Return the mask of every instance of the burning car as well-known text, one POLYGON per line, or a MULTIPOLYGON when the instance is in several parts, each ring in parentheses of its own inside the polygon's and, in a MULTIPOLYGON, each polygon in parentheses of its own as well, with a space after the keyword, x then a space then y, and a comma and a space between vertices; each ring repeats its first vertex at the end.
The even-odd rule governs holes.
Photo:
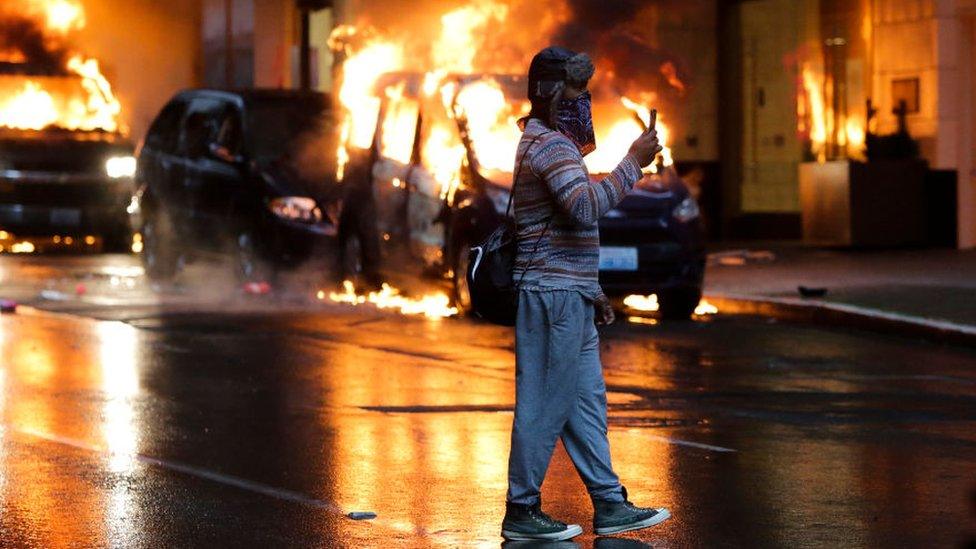
POLYGON ((335 145, 329 103, 324 95, 312 92, 254 89, 236 92, 217 90, 188 90, 177 95, 162 110, 151 125, 139 155, 136 176, 138 188, 132 202, 133 223, 140 229, 143 241, 143 260, 148 276, 161 281, 173 277, 187 260, 214 253, 231 252, 236 256, 242 277, 247 280, 270 278, 278 266, 292 266, 309 257, 320 240, 333 238, 337 231, 335 171, 335 145))
MULTIPOLYGON (((457 305, 464 310, 470 303, 464 276, 469 247, 481 241, 500 224, 510 192, 513 159, 520 133, 514 121, 529 110, 523 99, 526 82, 518 75, 437 75, 437 85, 431 85, 431 77, 414 73, 389 73, 376 80, 376 96, 381 98, 373 141, 373 173, 380 231, 388 247, 388 256, 402 264, 404 249, 411 258, 420 258, 426 274, 449 279, 457 305)), ((698 206, 685 184, 670 165, 669 150, 624 201, 600 221, 601 235, 600 279, 609 296, 657 293, 661 313, 667 317, 689 317, 699 303, 705 262, 704 243, 698 206)), ((592 174, 606 173, 619 158, 613 157, 621 148, 611 144, 606 152, 586 158, 592 174)), ((619 121, 639 133, 641 120, 646 125, 648 113, 627 99, 614 103, 632 114, 619 121)))
POLYGON ((69 54, 60 43, 57 29, 45 27, 44 13, 33 14, 28 10, 11 14, 0 11, 5 23, 0 32, 0 228, 19 237, 53 236, 69 241, 72 235, 83 235, 89 244, 94 243, 94 234, 102 235, 109 246, 123 251, 129 247, 130 235, 126 207, 132 192, 132 178, 135 168, 132 145, 124 136, 124 129, 119 119, 120 106, 95 60, 69 54))

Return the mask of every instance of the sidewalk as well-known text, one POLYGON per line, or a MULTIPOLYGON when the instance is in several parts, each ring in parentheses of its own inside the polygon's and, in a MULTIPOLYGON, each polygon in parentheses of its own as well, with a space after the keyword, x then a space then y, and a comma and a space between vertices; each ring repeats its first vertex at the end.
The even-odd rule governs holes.
POLYGON ((976 250, 930 250, 858 251, 817 249, 788 244, 766 246, 750 243, 748 247, 725 246, 710 253, 705 285, 706 296, 743 312, 767 312, 754 309, 760 306, 774 307, 787 314, 809 313, 832 319, 857 317, 863 320, 873 319, 885 324, 900 324, 902 328, 919 327, 919 331, 955 333, 976 342, 976 250), (826 289, 822 297, 802 296, 798 290, 800 286, 812 289, 826 289))

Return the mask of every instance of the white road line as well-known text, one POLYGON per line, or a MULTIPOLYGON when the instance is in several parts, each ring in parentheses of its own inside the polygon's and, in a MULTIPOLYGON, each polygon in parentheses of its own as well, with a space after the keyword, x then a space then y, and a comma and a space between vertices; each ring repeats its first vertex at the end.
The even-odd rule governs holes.
MULTIPOLYGON (((140 463, 233 487, 284 501, 288 501, 319 509, 345 517, 346 513, 336 505, 325 501, 309 497, 301 493, 268 485, 186 464, 134 453, 132 457, 140 463)), ((10 429, 19 433, 51 442, 107 456, 112 454, 108 450, 79 440, 34 430, 7 426, 4 430, 10 429)), ((424 530, 406 522, 380 519, 373 519, 366 522, 403 533, 421 535, 426 535, 424 530)))
MULTIPOLYGON (((300 493, 289 490, 277 488, 231 475, 224 474, 190 465, 157 458, 136 453, 131 456, 136 460, 141 463, 199 478, 209 480, 282 500, 295 502, 308 506, 326 510, 333 513, 344 515, 343 511, 336 505, 320 500, 308 497, 300 493)), ((94 453, 109 455, 109 451, 78 440, 29 429, 13 428, 17 432, 59 444, 85 450, 94 453)))
POLYGON ((717 452, 737 452, 737 450, 729 448, 690 441, 657 435, 642 434, 642 436, 661 442, 676 445, 697 448, 717 452))

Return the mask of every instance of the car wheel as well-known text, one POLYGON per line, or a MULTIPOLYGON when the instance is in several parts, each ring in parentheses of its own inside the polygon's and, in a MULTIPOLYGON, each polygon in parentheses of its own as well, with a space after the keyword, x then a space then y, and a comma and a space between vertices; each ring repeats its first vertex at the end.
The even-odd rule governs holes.
POLYGON ((236 244, 238 274, 244 282, 271 282, 276 274, 274 267, 262 257, 255 236, 250 232, 243 232, 237 235, 236 244))
POLYGON ((141 231, 143 240, 142 262, 147 276, 154 281, 169 281, 178 273, 180 265, 180 255, 177 245, 174 230, 169 216, 162 212, 155 212, 147 215, 141 231))
POLYGON ((679 288, 660 292, 658 295, 660 313, 663 318, 671 320, 686 320, 690 318, 701 299, 702 293, 700 288, 679 288))
POLYGON ((342 277, 347 280, 355 281, 363 274, 363 266, 361 250, 361 244, 358 235, 351 234, 343 241, 342 257, 342 263, 340 267, 342 277))
POLYGON ((127 218, 114 224, 112 229, 106 232, 102 236, 103 244, 102 248, 104 252, 113 253, 131 253, 132 237, 132 232, 127 218))
POLYGON ((467 277, 467 272, 470 262, 470 255, 468 251, 470 247, 467 242, 463 242, 458 246, 453 268, 453 279, 454 303, 461 314, 469 314, 472 310, 470 290, 467 277))

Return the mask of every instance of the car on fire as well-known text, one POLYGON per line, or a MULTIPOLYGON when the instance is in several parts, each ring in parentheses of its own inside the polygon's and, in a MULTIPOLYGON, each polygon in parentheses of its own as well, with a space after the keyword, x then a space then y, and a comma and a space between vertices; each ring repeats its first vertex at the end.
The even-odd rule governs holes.
MULTIPOLYGON (((378 80, 376 96, 382 98, 373 144, 373 174, 380 232, 387 247, 386 256, 401 265, 405 249, 411 259, 420 259, 426 274, 450 281, 456 305, 464 311, 470 308, 466 277, 469 248, 485 239, 501 222, 510 192, 514 151, 519 134, 513 123, 501 136, 485 134, 485 124, 474 125, 478 102, 508 101, 524 96, 525 80, 520 76, 490 75, 448 77, 439 94, 424 89, 424 76, 413 73, 390 73, 378 80), (459 100, 469 87, 482 87, 489 81, 488 93, 474 102, 476 107, 468 112, 459 100), (505 142, 494 150, 479 145, 479 140, 505 142), (451 127, 450 136, 442 130, 451 127)), ((618 299, 630 294, 656 294, 662 316, 669 318, 688 318, 701 300, 705 261, 704 238, 698 204, 673 167, 646 175, 623 201, 599 221, 601 237, 600 282, 607 294, 618 299)))
POLYGON ((330 103, 324 94, 290 90, 251 89, 238 91, 198 89, 181 92, 165 105, 149 128, 139 154, 135 177, 137 188, 132 203, 133 220, 143 239, 142 259, 148 276, 156 280, 171 280, 187 261, 210 255, 234 255, 243 280, 269 280, 280 267, 295 266, 311 256, 319 243, 335 236, 337 228, 335 212, 335 147, 330 103))
POLYGON ((40 70, 27 63, 0 61, 0 96, 6 99, 0 114, 0 230, 21 239, 49 237, 70 242, 69 238, 83 235, 90 245, 98 234, 108 249, 127 252, 132 233, 126 211, 133 191, 132 177, 135 169, 132 144, 118 129, 111 117, 101 118, 90 110, 90 105, 113 100, 76 73, 40 70))

